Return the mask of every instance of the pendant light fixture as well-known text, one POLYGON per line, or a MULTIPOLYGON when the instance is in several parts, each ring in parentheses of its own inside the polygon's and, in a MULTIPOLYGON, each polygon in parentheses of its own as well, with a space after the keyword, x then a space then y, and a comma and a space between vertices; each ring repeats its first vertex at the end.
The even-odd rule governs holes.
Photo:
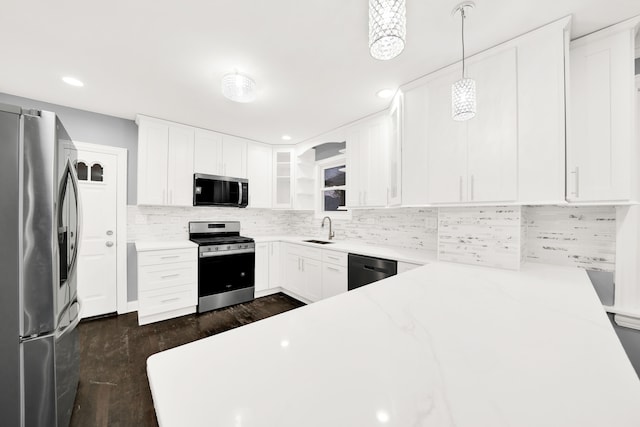
POLYGON ((465 56, 464 33, 464 22, 466 18, 466 9, 471 9, 476 5, 470 1, 465 1, 454 8, 452 15, 460 12, 462 24, 462 78, 452 84, 452 116, 455 121, 465 121, 474 117, 476 113, 476 81, 465 77, 465 56))
POLYGON ((370 53, 373 58, 380 60, 389 60, 400 54, 403 50, 405 45, 406 27, 406 9, 405 0, 369 0, 369 43, 370 53))

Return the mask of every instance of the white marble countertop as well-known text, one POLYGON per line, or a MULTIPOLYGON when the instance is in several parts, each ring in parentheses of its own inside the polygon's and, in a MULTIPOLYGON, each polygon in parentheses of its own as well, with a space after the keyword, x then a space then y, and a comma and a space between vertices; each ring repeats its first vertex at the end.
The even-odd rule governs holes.
POLYGON ((198 245, 188 240, 183 240, 149 241, 139 240, 135 242, 136 250, 140 252, 145 251, 163 250, 174 249, 178 249, 197 248, 198 245))
POLYGON ((638 426, 640 415, 640 383, 615 334, 583 269, 527 264, 518 272, 442 263, 434 263, 304 307, 151 356, 148 360, 148 374, 159 423, 162 427, 185 426, 284 427, 371 426, 575 426, 638 426))
POLYGON ((299 244, 322 249, 355 253, 363 255, 391 259, 399 261, 423 265, 437 261, 437 255, 435 251, 421 250, 395 247, 372 245, 351 240, 331 240, 332 243, 323 245, 309 242, 304 242, 304 240, 314 239, 328 241, 325 239, 320 239, 312 237, 298 236, 260 236, 253 237, 256 243, 265 242, 278 241, 299 244))

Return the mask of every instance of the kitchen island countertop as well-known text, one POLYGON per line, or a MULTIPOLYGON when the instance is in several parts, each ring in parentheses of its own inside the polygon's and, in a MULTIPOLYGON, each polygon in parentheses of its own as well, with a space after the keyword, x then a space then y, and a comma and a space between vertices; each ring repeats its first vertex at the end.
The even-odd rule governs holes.
POLYGON ((518 272, 444 263, 434 263, 304 307, 151 356, 146 364, 158 420, 161 427, 186 426, 282 427, 371 426, 576 426, 638 426, 640 422, 640 383, 583 269, 527 264, 518 272))

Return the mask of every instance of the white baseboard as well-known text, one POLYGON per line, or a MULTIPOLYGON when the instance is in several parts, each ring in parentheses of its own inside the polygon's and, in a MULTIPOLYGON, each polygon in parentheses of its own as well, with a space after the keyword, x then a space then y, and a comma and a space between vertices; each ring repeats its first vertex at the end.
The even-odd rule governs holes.
POLYGON ((134 312, 138 310, 138 302, 137 300, 135 301, 128 301, 126 307, 126 311, 120 312, 119 310, 118 314, 124 314, 134 312))
POLYGON ((640 330, 640 318, 627 316, 619 314, 616 314, 614 317, 615 322, 620 326, 637 330, 640 330))

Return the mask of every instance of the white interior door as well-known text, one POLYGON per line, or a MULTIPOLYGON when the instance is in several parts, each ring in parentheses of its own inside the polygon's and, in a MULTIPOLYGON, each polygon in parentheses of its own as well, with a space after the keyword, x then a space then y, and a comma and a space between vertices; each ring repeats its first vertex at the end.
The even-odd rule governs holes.
POLYGON ((77 153, 77 166, 82 213, 82 229, 77 272, 78 295, 82 305, 82 318, 117 312, 117 259, 116 255, 117 231, 117 192, 118 164, 116 155, 90 151, 79 149, 77 153))

